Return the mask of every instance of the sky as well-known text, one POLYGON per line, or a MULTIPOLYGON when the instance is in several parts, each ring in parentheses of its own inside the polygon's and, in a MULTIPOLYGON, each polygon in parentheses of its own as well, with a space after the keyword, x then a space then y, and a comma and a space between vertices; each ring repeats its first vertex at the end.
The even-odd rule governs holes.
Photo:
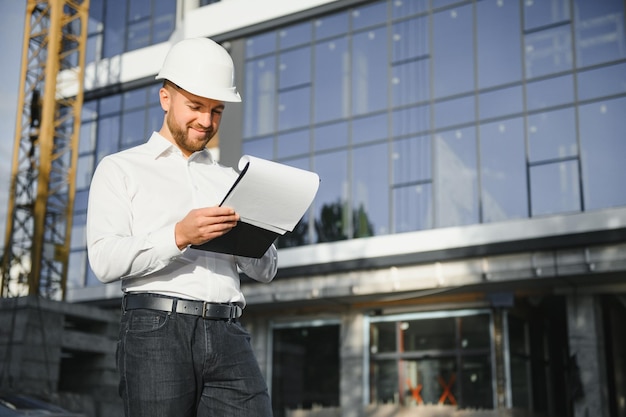
POLYGON ((7 219, 9 190, 10 186, 10 177, 14 144, 17 102, 19 91, 19 80, 24 30, 26 0, 0 0, 0 25, 3 29, 3 33, 0 37, 0 49, 3 53, 0 65, 0 119, 0 248, 4 248, 7 219))

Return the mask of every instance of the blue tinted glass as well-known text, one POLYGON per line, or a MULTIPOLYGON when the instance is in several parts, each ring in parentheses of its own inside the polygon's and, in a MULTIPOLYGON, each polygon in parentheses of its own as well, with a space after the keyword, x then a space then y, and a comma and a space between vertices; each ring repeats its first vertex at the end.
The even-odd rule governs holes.
POLYGON ((80 128, 79 143, 79 154, 89 152, 93 152, 95 146, 96 140, 96 134, 97 122, 87 122, 82 124, 80 128))
POLYGON ((623 184, 626 177, 626 141, 623 136, 626 131, 626 97, 580 106, 579 111, 581 148, 585 205, 585 209, 595 209, 626 205, 626 188, 623 184))
POLYGON ((474 90, 474 73, 473 20, 472 5, 467 5, 433 14, 433 63, 434 95, 438 98, 474 90))
POLYGON ((353 30, 357 30, 386 22, 387 2, 385 1, 379 2, 373 4, 360 7, 353 10, 351 15, 352 19, 352 24, 353 30))
POLYGON ((525 49, 526 77, 531 78, 538 77, 572 69, 573 64, 572 59, 572 47, 570 25, 565 25, 536 32, 525 35, 525 49))
POLYGON ((430 98, 430 84, 429 80, 430 68, 430 61, 425 59, 424 60, 412 61, 404 64, 396 65, 392 68, 392 75, 391 86, 393 105, 400 106, 425 101, 430 98))
POLYGON ((399 233, 429 229, 433 228, 433 209, 432 186, 430 183, 399 187, 393 189, 394 219, 394 228, 393 233, 399 233))
POLYGON ((471 122, 475 119, 475 103, 474 96, 467 96, 465 97, 435 103, 434 107, 435 123, 435 127, 438 128, 446 127, 471 122))
POLYGON ((103 7, 105 0, 91 0, 89 5, 88 28, 88 35, 96 33, 100 33, 103 29, 104 11, 103 7))
POLYGON ((352 113, 356 115, 387 108, 388 96, 388 83, 384 81, 388 79, 388 69, 387 60, 380 57, 387 57, 387 48, 386 29, 382 28, 354 35, 352 45, 352 113))
MULTIPOLYGON (((146 88, 137 89, 133 90, 123 93, 123 105, 125 111, 131 109, 139 107, 144 107, 146 104, 146 88)), ((156 97, 152 97, 150 98, 156 100, 156 97)))
POLYGON ((418 13, 427 12, 429 4, 429 0, 397 0, 392 2, 392 14, 393 18, 400 18, 414 14, 418 13))
POLYGON ((126 148, 130 146, 135 145, 146 140, 144 136, 145 118, 146 110, 142 108, 138 110, 123 112, 122 118, 121 147, 126 148))
POLYGON ((111 1, 107 2, 104 30, 104 42, 102 54, 103 59, 123 53, 126 42, 126 2, 120 2, 123 4, 116 4, 111 1))
POLYGON ((152 12, 151 7, 151 0, 133 0, 128 2, 128 18, 129 22, 133 22, 138 20, 145 19, 149 18, 152 12))
POLYGON ((92 178, 94 167, 94 158, 93 154, 87 154, 78 158, 75 180, 76 185, 76 189, 83 189, 89 187, 92 178))
POLYGON ((88 204, 89 192, 87 188, 76 192, 74 204, 74 211, 77 213, 86 213, 88 204))
POLYGON ((579 72, 577 81, 578 93, 578 99, 584 100, 606 96, 615 94, 626 93, 626 63, 622 63, 617 65, 579 72))
POLYGON ((575 15, 576 43, 577 48, 576 53, 577 63, 579 67, 592 65, 626 57, 626 31, 624 23, 624 2, 619 0, 596 0, 592 1, 582 0, 575 0, 575 15))
POLYGON ((383 139, 388 136, 388 126, 389 128, 387 112, 382 114, 361 118, 354 118, 352 124, 352 143, 362 143, 370 141, 383 139))
POLYGON ((436 209, 436 222, 438 227, 457 226, 479 223, 478 203, 476 135, 474 128, 466 128, 438 134, 435 138, 436 147, 435 151, 436 163, 435 181, 436 209))
POLYGON ((122 107, 121 105, 122 101, 122 96, 119 94, 105 97, 99 100, 99 116, 101 116, 113 113, 122 112, 122 107))
POLYGON ((386 234, 390 233, 389 226, 389 215, 388 196, 389 188, 387 148, 387 143, 355 148, 352 153, 353 180, 352 185, 353 225, 354 237, 361 237, 386 234))
POLYGON ((88 101, 85 101, 82 108, 81 113, 81 121, 96 120, 98 114, 97 110, 98 102, 97 100, 92 100, 88 101))
POLYGON ((154 16, 152 16, 153 26, 153 38, 151 43, 154 44, 167 41, 175 28, 176 12, 176 2, 162 1, 154 1, 154 16))
POLYGON ((423 58, 429 55, 428 17, 419 17, 397 23, 395 23, 392 28, 393 33, 392 36, 393 43, 392 56, 392 62, 397 62, 420 57, 423 58))
POLYGON ((434 8, 438 8, 443 7, 457 3, 464 1, 462 0, 432 0, 432 7, 434 8))
POLYGON ((430 122, 431 114, 429 105, 423 105, 395 111, 392 114, 392 129, 394 137, 402 136, 427 131, 430 129, 430 122))
POLYGON ((274 159, 273 150, 273 137, 269 136, 253 140, 243 141, 242 146, 242 155, 250 155, 261 158, 272 160, 274 159))
POLYGON ((525 151, 523 131, 523 120, 519 118, 480 125, 481 196, 483 222, 491 222, 509 219, 528 217, 528 210, 525 151))
POLYGON ((75 213, 72 219, 71 249, 83 249, 87 246, 85 229, 86 221, 87 214, 83 212, 81 213, 75 213))
POLYGON ((537 110, 559 105, 572 103, 574 99, 574 87, 572 74, 564 76, 536 82, 529 82, 526 86, 527 98, 527 110, 537 110))
POLYGON ((85 287, 84 279, 85 277, 85 269, 87 262, 87 250, 81 251, 72 251, 69 255, 69 260, 67 276, 67 288, 81 288, 85 287))
POLYGON ((480 118, 484 119, 520 113, 523 111, 523 104, 522 87, 520 86, 511 87, 479 94, 479 106, 480 118))
POLYGON ((341 35, 346 33, 349 27, 348 18, 348 14, 344 12, 323 17, 315 20, 314 24, 315 38, 320 39, 341 35))
POLYGON ((316 151, 329 149, 346 146, 348 142, 348 126, 347 122, 340 122, 327 125, 319 126, 315 127, 314 134, 314 147, 316 151))
POLYGON ((140 21, 128 25, 128 39, 127 44, 126 51, 130 51, 148 46, 150 45, 151 38, 150 35, 150 21, 140 21))
POLYGON ((152 131, 158 131, 160 128, 163 122, 164 113, 159 104, 149 107, 148 112, 148 118, 146 126, 146 131, 145 133, 148 138, 152 131))
POLYGON ((275 32, 270 32, 248 38, 246 41, 246 58, 250 58, 271 53, 275 51, 277 47, 277 38, 275 32))
POLYGON ((580 194, 579 169, 577 160, 570 160, 572 161, 559 162, 542 165, 532 166, 530 170, 531 200, 531 208, 532 216, 539 216, 580 211, 580 194))
POLYGON ((305 47, 281 53, 279 59, 279 88, 282 89, 305 84, 309 84, 311 81, 311 67, 310 63, 311 55, 309 47, 305 47))
POLYGON ((279 93, 278 116, 278 130, 282 130, 300 127, 308 125, 310 118, 311 90, 308 86, 279 93))
POLYGON ((487 0, 476 3, 478 15, 477 23, 478 84, 480 88, 490 87, 520 80, 522 75, 521 70, 521 47, 520 36, 521 30, 520 25, 519 6, 517 2, 494 0, 487 0))
POLYGON ((277 154, 278 158, 282 158, 305 153, 309 151, 309 129, 300 130, 283 134, 277 136, 277 154))
POLYGON ((350 81, 349 72, 349 63, 346 58, 348 54, 346 37, 330 41, 321 43, 315 46, 314 81, 314 91, 315 99, 314 108, 315 112, 314 121, 321 122, 346 117, 348 116, 349 112, 350 97, 349 92, 350 81))
POLYGON ((281 29, 278 33, 279 45, 281 49, 292 47, 309 43, 311 40, 311 33, 312 27, 311 22, 306 22, 281 29))
POLYGON ((348 155, 346 151, 337 152, 314 155, 313 169, 320 177, 320 185, 313 204, 313 210, 315 217, 315 229, 318 242, 327 242, 347 239, 349 235, 349 225, 346 221, 349 213, 344 213, 347 203, 347 197, 345 193, 345 186, 348 182, 348 155))
POLYGON ((431 141, 430 136, 418 136, 393 141, 392 153, 393 175, 393 184, 404 184, 421 181, 430 181, 432 177, 432 162, 431 141))
POLYGON ((570 0, 532 0, 523 2, 524 8, 524 29, 528 30, 546 26, 570 20, 570 10, 569 6, 570 0))
POLYGON ((99 119, 97 141, 97 163, 105 156, 120 150, 119 144, 120 128, 120 119, 119 115, 111 117, 103 118, 99 119))
POLYGON ((529 162, 535 162, 574 157, 578 154, 576 134, 576 122, 574 108, 567 108, 528 116, 528 124, 527 128, 528 136, 529 162))
POLYGON ((275 98, 276 82, 276 66, 274 57, 268 57, 247 62, 245 67, 246 75, 246 97, 244 101, 245 122, 244 127, 244 137, 249 137, 267 134, 274 131, 275 98))

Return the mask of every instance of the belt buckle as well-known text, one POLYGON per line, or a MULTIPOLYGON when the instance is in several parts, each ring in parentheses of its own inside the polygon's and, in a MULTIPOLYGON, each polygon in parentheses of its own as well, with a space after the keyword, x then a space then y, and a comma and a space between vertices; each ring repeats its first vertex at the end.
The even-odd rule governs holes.
POLYGON ((207 308, 209 304, 208 302, 204 301, 202 304, 202 318, 206 318, 207 312, 207 308))

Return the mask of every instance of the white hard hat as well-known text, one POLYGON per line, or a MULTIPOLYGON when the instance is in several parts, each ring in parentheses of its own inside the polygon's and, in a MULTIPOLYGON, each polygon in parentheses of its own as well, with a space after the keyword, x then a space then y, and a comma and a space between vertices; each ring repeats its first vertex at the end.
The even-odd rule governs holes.
POLYGON ((228 52, 219 44, 207 38, 189 38, 181 41, 172 46, 166 57, 162 67, 156 78, 168 80, 185 90, 195 95, 216 100, 231 102, 240 102, 241 98, 234 85, 234 64, 228 52))

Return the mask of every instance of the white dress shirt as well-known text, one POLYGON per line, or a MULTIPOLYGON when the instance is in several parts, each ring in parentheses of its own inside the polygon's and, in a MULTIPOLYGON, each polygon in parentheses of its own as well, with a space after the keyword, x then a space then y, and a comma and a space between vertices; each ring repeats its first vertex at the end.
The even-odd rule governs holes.
POLYGON ((89 263, 98 279, 106 283, 121 279, 124 292, 148 292, 219 303, 233 302, 245 307, 245 299, 241 291, 238 268, 252 279, 263 282, 272 281, 277 269, 277 251, 273 245, 260 260, 186 248, 181 252, 175 242, 175 226, 191 209, 218 205, 238 175, 233 169, 224 167, 215 162, 207 150, 196 152, 186 159, 178 148, 155 131, 145 144, 105 157, 95 170, 90 189, 86 227, 89 263))

